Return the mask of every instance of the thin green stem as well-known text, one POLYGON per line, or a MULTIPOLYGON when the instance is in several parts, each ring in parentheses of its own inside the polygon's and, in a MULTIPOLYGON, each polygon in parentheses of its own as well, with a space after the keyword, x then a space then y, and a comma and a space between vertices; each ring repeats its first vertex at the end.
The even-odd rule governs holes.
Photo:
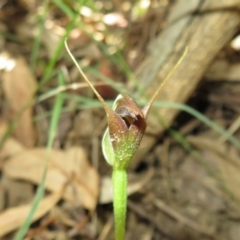
POLYGON ((38 26, 39 32, 35 39, 33 43, 32 52, 30 58, 30 64, 32 72, 34 72, 36 66, 38 55, 39 49, 40 49, 42 34, 43 36, 44 26, 44 25, 48 11, 49 0, 45 0, 43 3, 43 10, 39 18, 39 24, 38 26))
POLYGON ((126 170, 119 169, 114 169, 113 172, 112 176, 113 184, 113 203, 114 207, 115 225, 115 240, 124 240, 125 238, 125 229, 126 217, 127 197, 127 174, 126 170))

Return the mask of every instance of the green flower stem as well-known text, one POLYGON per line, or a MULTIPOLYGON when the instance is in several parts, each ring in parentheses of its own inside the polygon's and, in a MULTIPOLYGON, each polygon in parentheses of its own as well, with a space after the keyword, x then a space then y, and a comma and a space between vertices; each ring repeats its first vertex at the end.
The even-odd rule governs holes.
POLYGON ((113 186, 113 203, 114 207, 115 225, 115 240, 124 240, 125 238, 125 228, 126 218, 127 198, 127 174, 126 170, 120 169, 114 169, 112 174, 113 186))

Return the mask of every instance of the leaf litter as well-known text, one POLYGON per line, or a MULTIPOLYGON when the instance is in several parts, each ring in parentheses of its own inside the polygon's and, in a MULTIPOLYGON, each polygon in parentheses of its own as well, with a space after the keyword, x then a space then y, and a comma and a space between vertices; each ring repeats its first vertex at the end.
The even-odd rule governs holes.
MULTIPOLYGON (((141 209, 141 215, 130 206, 128 221, 128 239, 144 239, 143 229, 152 233, 146 238, 163 239, 210 239, 200 234, 202 227, 213 234, 216 239, 224 239, 239 240, 239 206, 223 192, 217 180, 213 177, 184 149, 166 134, 161 139, 169 142, 168 148, 160 141, 147 156, 141 156, 131 167, 130 171, 136 178, 135 182, 130 179, 130 197, 135 207, 141 209), (183 216, 197 226, 193 233, 182 220, 183 216), (149 197, 153 192, 156 199, 161 199, 162 207, 156 207, 155 201, 149 197), (166 216, 166 210, 173 211, 178 217, 166 216), (167 235, 163 236, 160 229, 164 229, 167 235), (154 174, 149 170, 154 167, 154 174)), ((97 206, 99 228, 89 220, 85 220, 87 215, 82 208, 94 211, 96 204, 111 202, 111 184, 108 177, 101 177, 101 182, 109 182, 99 191, 99 177, 95 166, 91 167, 85 154, 92 156, 92 138, 100 139, 102 132, 99 128, 104 122, 101 110, 88 115, 82 110, 77 110, 78 104, 70 99, 65 105, 76 107, 68 116, 66 129, 61 126, 56 135, 57 148, 53 150, 50 156, 49 171, 46 185, 47 193, 40 205, 35 220, 41 219, 33 226, 40 230, 31 238, 36 239, 58 239, 57 234, 64 239, 92 239, 106 227, 106 219, 111 219, 112 212, 107 204, 97 206), (55 216, 49 227, 41 224, 41 220, 49 212, 48 217, 55 216), (70 129, 74 136, 73 140, 65 137, 70 129), (84 120, 79 118, 79 113, 85 116, 84 120), (58 212, 54 212, 55 207, 58 212)), ((156 8, 156 0, 147 8, 142 9, 129 1, 107 4, 103 1, 96 1, 96 9, 84 8, 92 11, 90 15, 81 11, 81 19, 87 29, 82 29, 79 25, 75 25, 69 37, 69 47, 84 68, 93 68, 105 76, 113 78, 117 82, 123 82, 127 74, 122 74, 122 62, 118 59, 116 66, 103 54, 107 51, 111 58, 122 51, 127 62, 133 69, 137 69, 146 55, 151 38, 155 39, 165 24, 164 18, 171 9, 171 1, 160 1, 156 8), (134 19, 130 18, 134 12, 134 19)), ((0 5, 0 29, 7 37, 0 36, 0 47, 7 50, 7 56, 0 51, 0 81, 0 140, 6 131, 10 120, 15 120, 18 113, 31 98, 36 90, 36 83, 41 77, 63 34, 70 18, 53 2, 46 17, 39 52, 39 60, 32 75, 29 66, 31 48, 40 28, 36 14, 41 11, 42 4, 36 1, 24 0, 9 4, 9 0, 0 5), (15 35, 10 39, 8 33, 15 35)), ((14 136, 9 136, 0 152, 0 210, 0 233, 4 240, 13 238, 4 235, 18 228, 25 218, 31 205, 29 198, 17 203, 17 197, 21 198, 25 191, 22 187, 11 201, 6 202, 6 193, 3 188, 4 181, 8 181, 7 190, 24 184, 31 185, 32 189, 39 184, 46 155, 45 143, 49 124, 49 117, 44 118, 47 128, 41 127, 40 132, 35 132, 38 122, 33 124, 32 120, 36 107, 31 105, 19 120, 14 136), (43 141, 39 140, 41 134, 43 141), (10 203, 16 204, 14 208, 10 203)), ((204 114, 227 129, 231 126, 233 121, 239 117, 239 51, 228 46, 219 53, 215 63, 205 77, 209 82, 203 82, 189 102, 204 114)), ((239 150, 226 143, 218 142, 219 136, 213 135, 200 121, 195 125, 188 125, 193 119, 183 114, 174 124, 175 129, 187 127, 188 132, 183 133, 196 149, 195 150, 214 171, 219 174, 232 193, 239 199, 239 150)), ((62 57, 65 51, 61 51, 56 68, 64 66, 67 82, 79 81, 79 76, 68 60, 62 57)), ((110 176, 109 169, 102 161, 102 155, 98 153, 99 171, 100 176, 110 176)), ((44 113, 52 109, 52 101, 49 99, 37 105, 44 113)), ((78 91, 70 91, 71 95, 89 97, 89 91, 85 89, 78 91)), ((44 92, 56 87, 55 76, 44 87, 44 92)), ((109 97, 111 93, 107 85, 99 89, 104 96, 109 97)), ((233 134, 239 139, 240 132, 237 127, 233 134)), ((111 231, 105 235, 105 239, 111 239, 111 231)), ((93 81, 102 81, 98 75, 93 81)), ((132 86, 130 78, 127 83, 132 86)), ((175 93, 170 89, 170 94, 175 93)))
MULTIPOLYGON (((49 158, 49 164, 45 188, 53 193, 52 197, 49 197, 42 201, 34 219, 38 219, 46 213, 56 204, 58 200, 62 198, 71 203, 75 207, 81 206, 92 211, 95 209, 97 202, 99 191, 99 179, 98 174, 94 168, 89 163, 84 150, 79 147, 73 147, 65 151, 52 149, 49 158), (57 197, 53 194, 58 192, 57 197), (60 190, 64 188, 64 192, 60 190)), ((28 149, 24 147, 13 138, 8 138, 0 154, 0 158, 3 162, 1 166, 4 177, 8 179, 23 180, 33 183, 37 185, 40 183, 46 159, 46 148, 40 148, 28 149), (8 159, 5 161, 2 159, 8 159)), ((1 221, 5 224, 0 227, 0 236, 19 227, 28 214, 31 204, 30 202, 29 204, 15 208, 11 208, 0 215, 0 220, 6 217, 6 221, 1 221), (19 219, 14 217, 19 215, 19 219)), ((0 128, 0 138, 7 128, 7 124, 1 121, 0 128)))
MULTIPOLYGON (((31 206, 31 204, 26 204, 28 205, 23 205, 19 207, 14 207, 9 209, 5 211, 0 214, 0 237, 1 237, 10 232, 20 227, 29 213, 31 206)), ((38 209, 34 217, 34 221, 35 221, 51 210, 56 203, 61 199, 62 194, 62 190, 60 190, 46 197, 42 200, 38 209)))
MULTIPOLYGON (((95 169, 90 166, 83 150, 77 146, 66 151, 52 150, 49 157, 49 163, 45 186, 48 191, 59 191, 66 183, 67 185, 63 195, 63 198, 71 202, 77 206, 82 206, 90 210, 95 208, 98 195, 98 175, 95 169)), ((9 178, 30 181, 36 184, 40 184, 46 158, 46 149, 42 148, 37 148, 25 151, 10 158, 3 166, 3 173, 9 178)))
POLYGON ((17 125, 15 129, 14 134, 17 140, 27 147, 33 147, 36 140, 34 126, 32 121, 33 107, 31 103, 33 101, 33 97, 36 91, 37 87, 37 81, 33 76, 25 60, 21 57, 12 59, 16 65, 9 71, 5 71, 2 77, 3 85, 3 90, 5 97, 7 103, 6 103, 4 111, 9 122, 17 119, 17 125), (19 120, 18 118, 19 112, 23 110, 26 107, 19 120))

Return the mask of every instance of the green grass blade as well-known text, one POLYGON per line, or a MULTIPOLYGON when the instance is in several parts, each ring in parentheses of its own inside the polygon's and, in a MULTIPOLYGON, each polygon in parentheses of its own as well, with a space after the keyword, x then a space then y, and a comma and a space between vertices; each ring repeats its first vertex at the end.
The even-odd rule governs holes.
POLYGON ((107 77, 100 72, 101 71, 96 70, 93 68, 90 67, 85 70, 89 72, 89 73, 95 77, 100 79, 105 83, 109 85, 118 92, 121 93, 126 93, 127 91, 127 90, 123 83, 117 82, 117 83, 112 79, 108 77, 107 77))
MULTIPOLYGON (((68 38, 68 36, 75 25, 76 22, 78 18, 78 13, 76 13, 73 18, 69 24, 66 28, 66 32, 64 36, 61 38, 60 42, 57 47, 53 56, 50 60, 45 70, 42 78, 38 87, 38 91, 42 89, 44 83, 45 83, 55 74, 54 69, 54 67, 63 49, 64 45, 64 41, 67 36, 68 38)), ((0 150, 8 138, 13 132, 14 131, 18 121, 21 117, 25 110, 26 109, 33 103, 31 98, 24 108, 20 110, 18 115, 15 120, 11 121, 9 125, 9 127, 0 141, 0 150)), ((34 55, 33 59, 31 59, 31 65, 34 64, 35 60, 35 56, 37 56, 37 54, 39 46, 36 42, 35 44, 37 45, 33 48, 34 53, 32 53, 32 57, 34 55)), ((47 9, 48 1, 45 1, 46 6, 44 5, 47 9)), ((41 39, 41 34, 39 34, 38 38, 41 39)), ((40 26, 44 26, 44 22, 43 20, 43 25, 40 26)))
POLYGON ((39 48, 40 48, 41 40, 44 28, 44 23, 46 18, 49 2, 49 0, 45 0, 43 4, 43 11, 41 15, 40 16, 39 22, 38 26, 39 32, 38 36, 36 37, 34 41, 30 58, 30 67, 33 73, 35 68, 38 56, 39 48))
POLYGON ((59 8, 60 9, 68 16, 72 18, 74 18, 75 14, 62 0, 53 0, 53 1, 59 8))
MULTIPOLYGON (((96 41, 93 36, 93 35, 89 30, 88 26, 86 26, 81 20, 78 22, 78 26, 82 28, 88 35, 99 47, 106 56, 119 68, 124 72, 127 77, 129 81, 132 81, 138 90, 138 91, 142 93, 144 92, 139 85, 137 80, 132 72, 132 71, 126 62, 121 52, 117 51, 114 55, 110 53, 109 52, 108 48, 105 44, 100 41, 96 41)), ((73 18, 75 16, 75 12, 71 9, 61 0, 53 0, 56 5, 69 17, 73 18)), ((85 1, 86 2, 89 6, 89 1, 85 1)), ((84 1, 83 0, 81 4, 82 6, 84 1)), ((108 35, 108 32, 104 33, 108 35)))
MULTIPOLYGON (((240 141, 230 133, 227 131, 210 119, 191 107, 184 104, 179 103, 163 102, 156 101, 153 105, 158 107, 171 108, 178 109, 186 112, 198 119, 206 125, 225 137, 227 140, 236 146, 240 149, 240 141)), ((97 100, 84 97, 80 96, 75 96, 68 94, 66 94, 65 98, 74 101, 78 103, 77 109, 90 108, 96 108, 101 107, 101 105, 97 100)), ((112 105, 113 101, 107 101, 108 105, 112 105)), ((145 101, 144 103, 141 103, 141 105, 145 105, 145 101)), ((67 112, 70 109, 66 109, 67 112)))
POLYGON ((163 102, 156 101, 154 104, 155 106, 168 108, 172 108, 179 109, 186 112, 190 114, 201 121, 206 125, 213 129, 217 132, 224 136, 224 137, 237 147, 240 148, 240 141, 230 133, 217 124, 213 121, 208 118, 196 110, 184 104, 179 103, 163 102))
POLYGON ((71 21, 66 28, 66 31, 64 35, 60 40, 60 41, 54 53, 52 58, 50 60, 44 72, 42 79, 40 80, 39 89, 41 89, 44 83, 46 83, 50 76, 57 61, 64 48, 64 42, 65 40, 69 35, 72 29, 73 29, 78 18, 78 17, 77 13, 74 18, 71 21))
MULTIPOLYGON (((103 75, 103 74, 96 70, 92 68, 88 68, 89 70, 88 72, 92 75, 99 78, 100 79, 105 83, 109 85, 118 92, 126 92, 125 88, 124 88, 123 84, 119 83, 116 83, 111 79, 103 75)), ((70 89, 71 89, 69 84, 69 89, 67 84, 64 88, 61 88, 57 87, 49 90, 45 92, 39 96, 38 97, 36 102, 39 103, 57 95, 59 92, 60 91, 66 91, 70 89)), ((85 88, 87 87, 88 89, 88 86, 85 86, 85 88)))
MULTIPOLYGON (((9 124, 8 128, 5 133, 4 133, 2 138, 0 140, 0 150, 1 150, 3 146, 9 137, 11 136, 15 129, 19 121, 22 116, 22 115, 25 111, 27 109, 31 106, 35 104, 34 98, 35 94, 34 94, 31 99, 29 99, 27 103, 25 105, 17 114, 17 115, 14 120, 10 121, 9 124)), ((51 77, 55 76, 56 72, 56 70, 51 73, 51 77)), ((55 93, 54 97, 56 95, 55 93)))
MULTIPOLYGON (((36 213, 39 204, 43 198, 44 194, 45 183, 47 171, 49 156, 53 142, 57 127, 63 104, 64 97, 63 93, 59 93, 56 98, 56 99, 52 113, 52 117, 49 130, 47 148, 46 158, 44 170, 42 177, 41 182, 37 189, 37 191, 32 204, 31 209, 26 219, 23 224, 17 232, 13 239, 14 240, 22 240, 26 234, 30 226, 35 213, 36 213)), ((61 85, 65 82, 63 80, 63 76, 60 72, 59 77, 59 85, 61 85)))

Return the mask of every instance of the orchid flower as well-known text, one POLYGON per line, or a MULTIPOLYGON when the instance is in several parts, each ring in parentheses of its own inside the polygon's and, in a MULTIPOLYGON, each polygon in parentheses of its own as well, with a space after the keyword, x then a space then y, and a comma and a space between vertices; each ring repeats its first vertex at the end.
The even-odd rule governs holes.
POLYGON ((126 170, 139 146, 147 126, 147 117, 154 101, 164 85, 183 60, 187 53, 187 47, 183 54, 171 71, 161 84, 156 92, 148 103, 142 110, 130 96, 125 93, 119 94, 114 102, 113 106, 111 109, 88 79, 80 67, 71 53, 65 40, 65 46, 69 54, 83 78, 96 95, 104 108, 107 116, 108 126, 103 136, 102 143, 102 148, 103 154, 108 164, 112 166, 113 170, 112 176, 113 184, 113 198, 115 222, 115 240, 123 240, 125 236, 126 208, 127 204, 127 174, 126 170))

